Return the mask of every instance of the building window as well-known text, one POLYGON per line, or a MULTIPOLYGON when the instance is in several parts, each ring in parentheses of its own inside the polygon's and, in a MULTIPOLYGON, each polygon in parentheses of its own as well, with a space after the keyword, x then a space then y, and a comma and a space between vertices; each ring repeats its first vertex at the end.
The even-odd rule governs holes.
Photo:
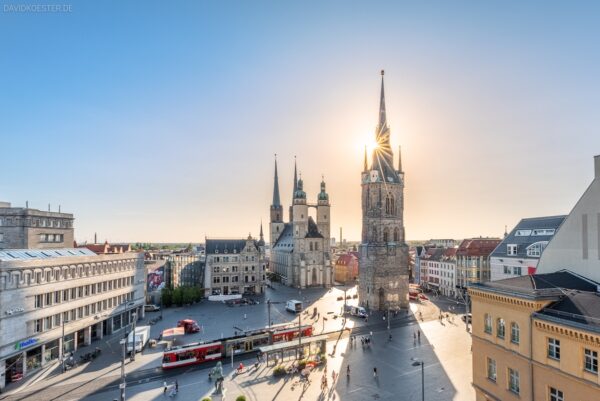
POLYGON ((511 342, 515 344, 519 344, 520 340, 520 329, 518 324, 514 322, 512 322, 511 325, 511 342))
POLYGON ((505 338, 505 323, 504 319, 500 318, 498 318, 497 321, 497 337, 503 339, 505 338))
POLYGON ((513 269, 513 274, 516 275, 520 276, 522 275, 521 273, 522 271, 520 266, 514 266, 513 269))
POLYGON ((496 370, 496 361, 490 358, 487 358, 487 378, 492 381, 496 382, 497 377, 496 370))
POLYGON ((485 314, 484 319, 484 329, 485 333, 490 334, 492 333, 492 319, 490 315, 489 314, 485 314))
POLYGON ((560 360, 560 340, 559 340, 552 338, 548 338, 548 357, 553 359, 560 360))
POLYGON ((596 374, 598 373, 598 353, 595 351, 589 349, 585 349, 584 352, 584 367, 586 371, 596 374))
POLYGON ((517 255, 517 250, 518 246, 515 244, 508 244, 507 247, 507 255, 512 256, 517 255))
POLYGON ((504 265, 503 268, 504 275, 505 274, 511 274, 511 267, 509 266, 504 265))
POLYGON ((527 254, 527 256, 534 257, 540 257, 543 251, 548 243, 548 241, 540 241, 542 242, 537 242, 531 245, 526 248, 527 254))
POLYGON ((551 387, 550 386, 549 393, 549 401, 564 401, 564 397, 563 392, 555 388, 551 387))
POLYGON ((514 393, 519 394, 520 392, 519 379, 519 372, 510 368, 508 368, 509 384, 509 390, 513 392, 514 393))
POLYGON ((35 333, 39 333, 43 331, 43 320, 41 319, 37 319, 34 324, 34 331, 35 333))

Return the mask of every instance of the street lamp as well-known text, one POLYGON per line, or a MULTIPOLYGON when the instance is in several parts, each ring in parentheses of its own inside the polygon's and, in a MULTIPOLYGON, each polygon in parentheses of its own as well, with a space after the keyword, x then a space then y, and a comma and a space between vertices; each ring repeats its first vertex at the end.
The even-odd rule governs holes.
POLYGON ((135 361, 136 347, 135 343, 135 339, 136 335, 135 336, 136 325, 137 313, 133 311, 132 315, 133 321, 131 334, 132 332, 132 351, 130 359, 131 362, 135 361))
POLYGON ((412 362, 413 360, 412 366, 421 366, 421 373, 422 391, 422 395, 421 400, 423 401, 425 400, 424 383, 424 361, 420 360, 416 358, 411 358, 412 362))
POLYGON ((62 366, 62 371, 64 374, 65 370, 65 363, 66 359, 65 350, 65 326, 66 320, 65 322, 65 317, 67 314, 67 312, 63 312, 62 317, 62 337, 61 341, 62 347, 61 346, 62 366))
POLYGON ((121 382, 119 386, 120 390, 120 401, 125 401, 125 389, 126 385, 125 378, 125 367, 126 345, 126 339, 121 339, 119 343, 122 345, 121 371, 121 382))

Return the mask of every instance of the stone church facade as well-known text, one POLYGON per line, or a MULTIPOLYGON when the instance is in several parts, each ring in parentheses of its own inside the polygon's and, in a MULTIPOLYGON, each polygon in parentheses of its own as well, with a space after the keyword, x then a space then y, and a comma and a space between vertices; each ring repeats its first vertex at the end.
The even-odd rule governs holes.
POLYGON ((329 288, 332 284, 332 269, 330 249, 330 205, 325 183, 321 181, 321 190, 318 195, 316 204, 308 203, 306 194, 303 189, 303 179, 297 179, 297 169, 294 170, 293 200, 289 210, 290 218, 288 223, 283 222, 283 209, 280 199, 277 166, 277 160, 275 166, 273 200, 270 210, 270 245, 271 249, 270 266, 270 271, 276 274, 285 285, 300 288, 319 286, 329 288), (309 208, 316 208, 316 222, 309 214, 309 208))
POLYGON ((408 307, 408 246, 405 242, 405 233, 403 221, 404 197, 404 174, 402 170, 400 150, 398 156, 398 169, 394 168, 394 157, 390 144, 390 130, 387 124, 384 91, 383 71, 382 70, 379 120, 376 130, 377 146, 372 153, 370 163, 365 150, 363 171, 361 175, 362 195, 362 236, 360 248, 359 297, 361 305, 378 310, 394 309, 408 307))

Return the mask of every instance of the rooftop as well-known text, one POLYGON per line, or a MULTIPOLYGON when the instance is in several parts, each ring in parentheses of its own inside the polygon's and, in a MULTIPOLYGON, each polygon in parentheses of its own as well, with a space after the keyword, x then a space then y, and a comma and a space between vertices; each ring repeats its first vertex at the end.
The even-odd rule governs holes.
POLYGON ((18 249, 0 250, 0 261, 28 260, 39 259, 46 259, 60 257, 87 256, 95 256, 97 254, 86 248, 60 248, 58 249, 46 249, 42 250, 38 249, 18 249))
POLYGON ((526 218, 522 219, 494 250, 490 256, 495 257, 523 258, 528 257, 527 252, 527 247, 538 242, 548 242, 554 235, 566 217, 564 214, 560 216, 553 216, 530 218, 526 218), (512 244, 517 245, 517 255, 507 255, 507 245, 512 244))
POLYGON ((584 325, 592 325, 600 330, 600 295, 595 292, 585 292, 577 290, 566 291, 566 295, 559 300, 536 314, 540 317, 549 317, 556 318, 584 325))
POLYGON ((565 294, 565 290, 576 290, 588 292, 596 292, 599 284, 595 282, 568 270, 561 270, 556 272, 543 274, 529 275, 475 284, 471 286, 474 288, 530 297, 559 296, 565 294))

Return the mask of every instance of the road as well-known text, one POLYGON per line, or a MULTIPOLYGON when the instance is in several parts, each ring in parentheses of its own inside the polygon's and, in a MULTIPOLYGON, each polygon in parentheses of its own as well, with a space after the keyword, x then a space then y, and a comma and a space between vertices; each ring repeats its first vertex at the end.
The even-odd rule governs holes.
MULTIPOLYGON (((196 335, 185 335, 185 342, 215 339, 232 335, 236 327, 244 330, 266 326, 268 321, 266 299, 282 302, 289 299, 301 299, 310 313, 302 316, 304 322, 311 322, 315 328, 316 333, 338 331, 342 328, 342 319, 336 317, 342 309, 343 287, 330 290, 318 289, 297 290, 277 285, 274 290, 268 289, 265 296, 256 298, 260 303, 256 305, 229 307, 221 303, 205 302, 185 308, 169 308, 164 311, 162 321, 152 327, 152 337, 156 337, 164 328, 173 327, 180 318, 191 318, 197 320, 203 328, 203 332, 196 335), (311 319, 313 308, 317 308, 319 318, 311 319)), ((61 375, 58 368, 43 374, 34 382, 22 387, 19 392, 0 396, 0 400, 57 400, 89 398, 94 401, 96 392, 111 394, 116 390, 120 365, 120 355, 118 343, 123 334, 119 334, 95 343, 91 347, 100 346, 103 350, 102 358, 61 375)), ((163 371, 159 368, 163 349, 150 349, 138 355, 135 362, 127 361, 126 369, 127 373, 128 392, 143 392, 144 388, 159 385, 164 380, 178 379, 184 385, 206 375, 207 366, 198 366, 182 371, 163 371)), ((412 304, 411 314, 401 313, 390 322, 394 343, 398 335, 398 341, 411 336, 411 327, 417 324, 415 317, 421 313, 425 322, 433 320, 437 324, 440 309, 458 313, 455 302, 442 298, 438 298, 420 305, 412 304), (409 330, 407 335, 403 330, 409 330)), ((387 336, 387 322, 379 312, 372 312, 368 321, 352 317, 347 319, 345 326, 355 335, 362 336, 371 331, 387 336)), ((296 316, 286 311, 284 303, 271 305, 271 320, 275 323, 289 322, 296 316)), ((347 288, 347 295, 353 296, 355 288, 347 288)), ((146 317, 146 321, 157 314, 149 313, 146 317)), ((350 299, 347 303, 356 304, 356 299, 350 299)), ((85 348, 79 352, 88 352, 85 348)), ((329 342, 332 347, 336 342, 329 342)), ((138 326, 145 324, 140 321, 138 326)))

